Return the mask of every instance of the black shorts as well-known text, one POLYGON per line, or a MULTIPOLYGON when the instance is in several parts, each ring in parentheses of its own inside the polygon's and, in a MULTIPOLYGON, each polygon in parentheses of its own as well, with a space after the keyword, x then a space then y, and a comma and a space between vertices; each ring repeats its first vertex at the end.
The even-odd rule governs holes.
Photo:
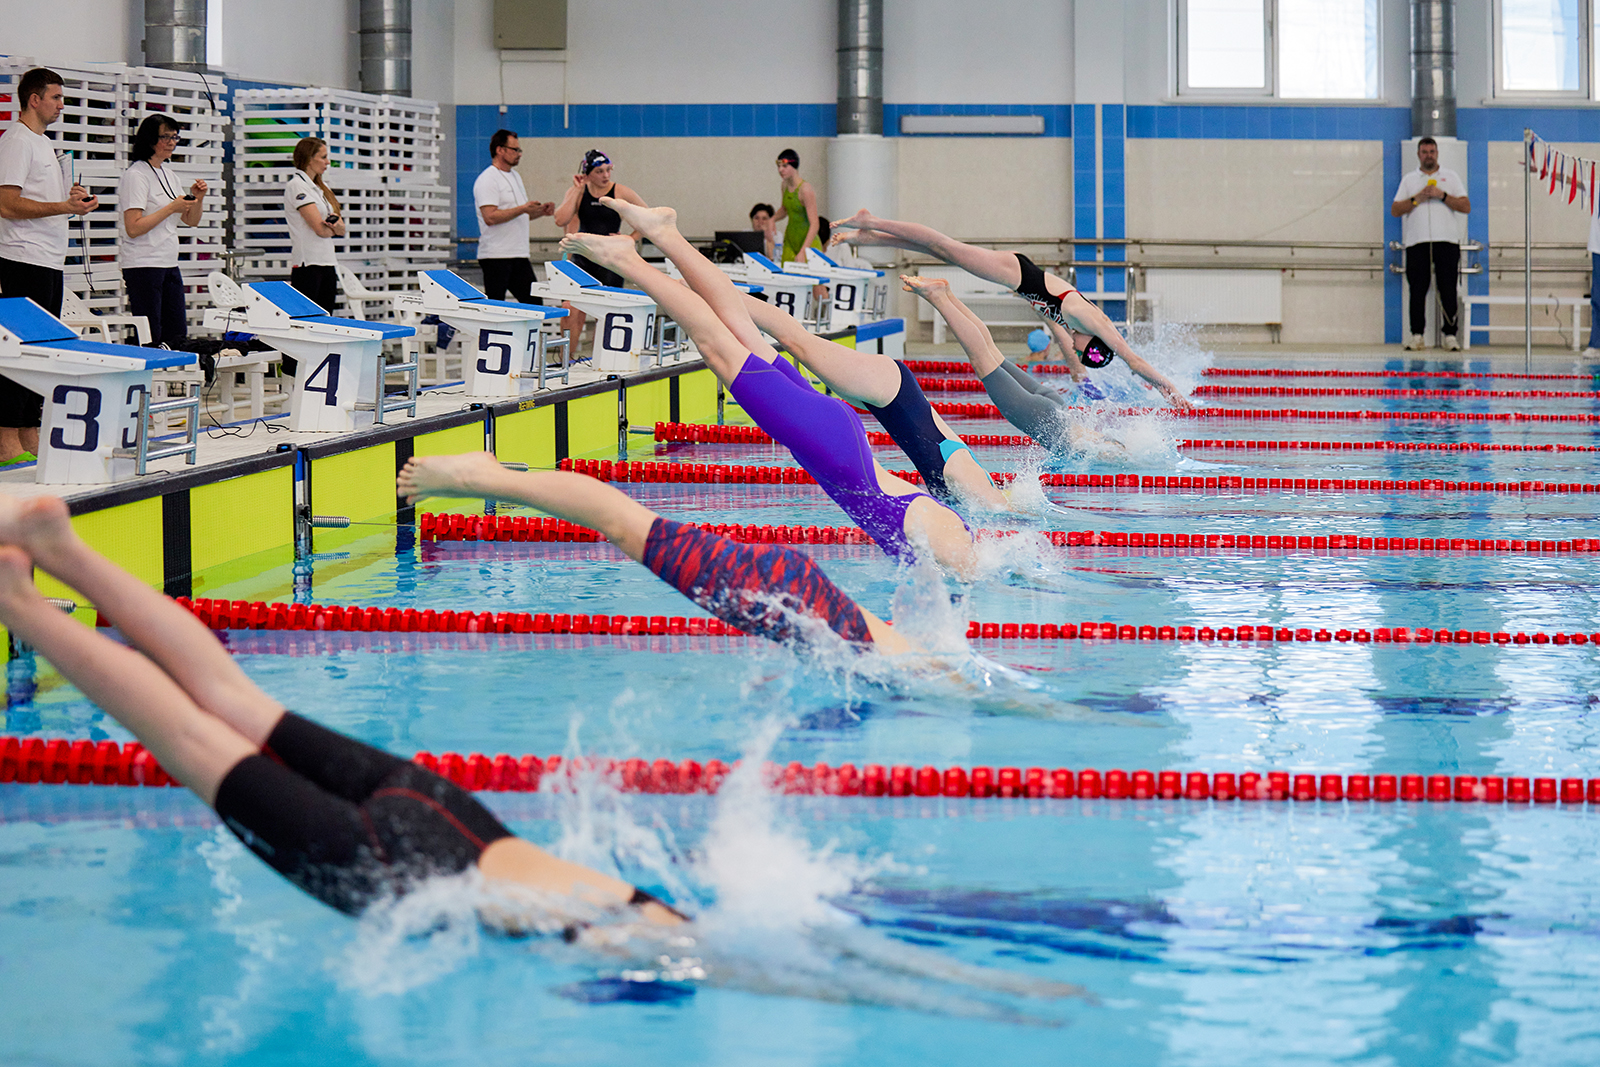
POLYGON ((491 258, 478 260, 483 274, 483 291, 490 300, 504 300, 508 291, 514 300, 523 303, 543 303, 530 297, 531 287, 536 280, 531 262, 526 257, 518 258, 491 258))
POLYGON ((428 770, 288 712, 274 730, 260 756, 246 757, 225 776, 217 790, 215 810, 232 832, 259 857, 306 892, 344 913, 358 914, 380 897, 403 894, 420 878, 460 873, 475 864, 489 843, 514 835, 469 793, 428 770))
MULTIPOLYGON (((29 298, 53 315, 60 316, 64 292, 64 271, 31 264, 0 258, 0 296, 29 298)), ((0 428, 35 428, 41 426, 43 401, 41 396, 0 375, 0 428)))

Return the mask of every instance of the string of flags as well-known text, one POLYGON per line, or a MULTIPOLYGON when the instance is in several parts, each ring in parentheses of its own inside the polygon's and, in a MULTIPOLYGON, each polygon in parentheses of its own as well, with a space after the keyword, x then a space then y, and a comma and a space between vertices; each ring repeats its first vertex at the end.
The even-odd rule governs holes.
POLYGON ((1600 197, 1596 197, 1596 180, 1600 165, 1594 160, 1576 156, 1570 156, 1536 136, 1528 143, 1529 151, 1528 164, 1531 172, 1536 172, 1538 181, 1545 183, 1548 195, 1565 195, 1568 205, 1578 204, 1592 216, 1600 213, 1600 197))

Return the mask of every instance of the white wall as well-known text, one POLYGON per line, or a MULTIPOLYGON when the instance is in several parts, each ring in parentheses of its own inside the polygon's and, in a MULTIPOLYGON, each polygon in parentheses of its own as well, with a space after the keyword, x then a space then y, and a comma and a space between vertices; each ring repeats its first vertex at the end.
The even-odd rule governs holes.
POLYGON ((138 61, 140 44, 143 36, 143 0, 84 0, 71 4, 70 26, 66 18, 54 17, 54 9, 35 0, 0 0, 0 53, 29 57, 39 62, 70 66, 89 63, 138 61))
MULTIPOLYGON (((893 103, 942 103, 983 104, 1066 103, 1072 100, 1072 43, 1073 3, 1060 0, 1010 0, 1006 2, 975 3, 970 0, 884 0, 884 99, 893 103)), ((833 44, 832 3, 826 3, 830 74, 833 44)), ((822 96, 811 99, 833 99, 836 90, 830 78, 822 96)))

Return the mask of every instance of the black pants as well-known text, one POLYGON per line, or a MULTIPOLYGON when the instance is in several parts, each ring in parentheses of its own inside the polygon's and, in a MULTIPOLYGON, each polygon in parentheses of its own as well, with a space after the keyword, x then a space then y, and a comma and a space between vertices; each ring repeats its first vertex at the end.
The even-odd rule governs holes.
POLYGON ((504 300, 508 291, 516 301, 523 303, 542 303, 531 298, 531 287, 535 280, 531 262, 525 257, 479 259, 479 263, 483 273, 483 287, 485 295, 491 300, 504 300))
POLYGON ((289 283, 297 290, 320 306, 330 315, 335 314, 335 306, 338 296, 338 281, 337 270, 334 266, 316 265, 292 267, 289 283))
POLYGON ((131 314, 144 316, 149 320, 152 344, 178 348, 187 340, 186 304, 181 269, 173 267, 124 268, 122 272, 131 314))
POLYGON ((1414 335, 1424 334, 1430 273, 1435 281, 1443 316, 1441 333, 1454 337, 1458 332, 1458 303, 1457 284, 1460 248, 1455 242, 1425 242, 1406 247, 1406 272, 1410 295, 1409 304, 1410 332, 1414 335))
MULTIPOLYGON (((7 298, 20 297, 30 298, 53 315, 60 316, 64 291, 64 271, 0 258, 0 294, 7 298)), ((42 422, 42 397, 0 375, 0 428, 38 428, 42 422)))

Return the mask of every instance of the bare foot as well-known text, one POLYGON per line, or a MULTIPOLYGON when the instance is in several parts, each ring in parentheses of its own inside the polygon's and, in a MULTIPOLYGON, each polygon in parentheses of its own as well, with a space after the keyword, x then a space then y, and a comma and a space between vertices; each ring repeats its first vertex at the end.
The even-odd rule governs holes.
POLYGON ((408 505, 430 496, 451 495, 482 495, 478 488, 480 480, 505 471, 498 459, 488 451, 455 455, 411 458, 397 478, 397 492, 405 497, 408 505))
POLYGON ((677 234, 675 209, 668 207, 644 207, 611 197, 600 197, 600 203, 616 211, 625 223, 654 243, 658 238, 677 234))
POLYGON ((842 229, 851 230, 867 230, 874 229, 877 219, 866 208, 862 208, 848 219, 836 221, 831 224, 834 230, 842 229))
POLYGON ((50 555, 52 551, 68 545, 77 537, 71 525, 68 507, 60 498, 49 496, 24 499, 0 494, 0 544, 17 545, 32 556, 50 555))
POLYGON ((22 549, 10 546, 0 546, 0 604, 14 604, 30 596, 36 599, 39 595, 33 577, 33 561, 22 549))
POLYGON ((930 300, 949 291, 949 283, 946 279, 901 275, 904 290, 915 294, 922 298, 930 300))
POLYGON ((632 259, 637 258, 637 248, 632 239, 621 235, 603 235, 584 233, 572 233, 563 238, 558 247, 563 254, 575 253, 586 257, 598 264, 623 274, 628 273, 623 269, 632 259))

